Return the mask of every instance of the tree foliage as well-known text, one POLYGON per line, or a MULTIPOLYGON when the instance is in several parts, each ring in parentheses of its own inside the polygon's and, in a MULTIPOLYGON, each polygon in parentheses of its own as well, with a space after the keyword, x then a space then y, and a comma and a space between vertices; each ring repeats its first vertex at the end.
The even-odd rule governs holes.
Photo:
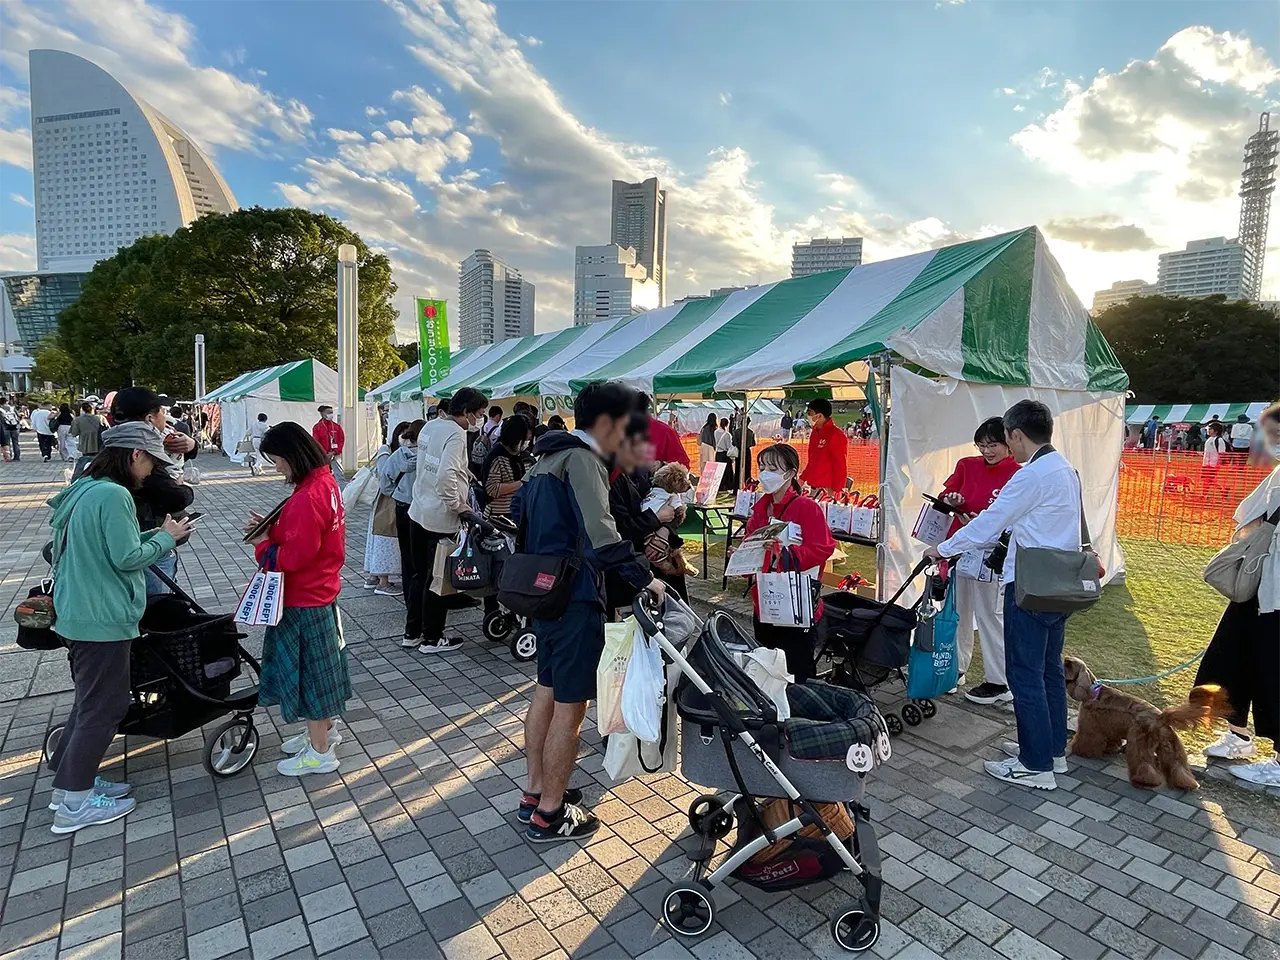
POLYGON ((332 217, 296 208, 266 209, 256 207, 229 214, 208 214, 170 236, 146 237, 96 265, 84 283, 81 299, 59 317, 61 341, 73 359, 76 377, 106 387, 136 382, 181 396, 191 394, 194 378, 194 335, 205 334, 207 384, 212 388, 249 370, 308 357, 336 367, 336 278, 338 245, 349 242, 357 248, 359 287, 360 384, 367 387, 383 382, 405 368, 390 340, 398 314, 391 302, 396 290, 386 255, 372 253, 356 234, 332 217))
POLYGON ((394 349, 406 368, 418 363, 420 358, 419 342, 413 342, 397 344, 394 349))
POLYGON ((1136 297, 1103 311, 1095 320, 1130 377, 1130 388, 1140 403, 1217 402, 1250 402, 1280 397, 1280 317, 1248 301, 1228 301, 1221 295, 1195 299, 1161 296, 1136 297))
POLYGON ((32 372, 32 379, 37 382, 48 382, 61 387, 70 387, 73 381, 74 370, 71 356, 61 345, 56 335, 43 338, 38 344, 34 353, 34 366, 32 372))

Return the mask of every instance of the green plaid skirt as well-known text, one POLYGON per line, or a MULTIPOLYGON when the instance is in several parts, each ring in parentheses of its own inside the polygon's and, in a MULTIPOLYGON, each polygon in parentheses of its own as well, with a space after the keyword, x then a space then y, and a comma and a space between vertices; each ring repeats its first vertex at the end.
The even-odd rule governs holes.
POLYGON ((320 721, 341 715, 352 693, 339 611, 336 604, 319 607, 285 607, 280 624, 265 630, 259 687, 259 704, 263 706, 278 705, 284 722, 293 723, 301 719, 320 721))

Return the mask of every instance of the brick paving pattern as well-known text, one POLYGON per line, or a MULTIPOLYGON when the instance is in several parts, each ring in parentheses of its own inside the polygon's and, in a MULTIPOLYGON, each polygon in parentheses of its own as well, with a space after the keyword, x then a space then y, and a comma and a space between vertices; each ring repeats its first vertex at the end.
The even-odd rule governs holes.
MULTIPOLYGON (((140 806, 125 821, 61 837, 48 832, 50 776, 39 761, 43 737, 70 705, 65 655, 19 650, 7 615, 0 638, 0 960, 359 957, 538 960, 545 957, 642 957, 648 960, 787 960, 844 956, 830 937, 829 921, 860 889, 848 875, 782 895, 732 883, 716 890, 717 922, 704 938, 677 942, 656 920, 665 886, 687 873, 685 808, 699 790, 677 776, 659 775, 610 787, 590 719, 575 778, 605 825, 588 846, 533 847, 524 841, 514 815, 523 774, 522 715, 531 694, 532 665, 513 664, 504 646, 484 642, 475 612, 450 615, 468 644, 456 655, 428 658, 400 649, 401 604, 359 589, 364 518, 353 516, 342 606, 356 698, 345 718, 339 773, 293 779, 275 773, 281 731, 273 714, 258 710, 261 744, 253 765, 232 778, 212 779, 203 768, 200 733, 169 742, 116 738, 103 774, 132 783, 140 806)), ((896 739, 894 757, 868 784, 872 809, 886 857, 883 933, 871 953, 878 958, 980 960, 1280 957, 1280 838, 1265 799, 1218 790, 1220 799, 1134 790, 1117 766, 1078 762, 1050 795, 1003 786, 980 773, 994 741, 1009 735, 1007 716, 946 703, 935 720, 896 739)), ((227 609, 253 566, 237 530, 245 510, 272 506, 286 492, 280 483, 205 459, 197 503, 206 513, 179 576, 206 607, 227 609)), ((58 488, 63 469, 30 460, 0 469, 0 542, 4 543, 3 609, 43 570, 44 500, 58 488)))

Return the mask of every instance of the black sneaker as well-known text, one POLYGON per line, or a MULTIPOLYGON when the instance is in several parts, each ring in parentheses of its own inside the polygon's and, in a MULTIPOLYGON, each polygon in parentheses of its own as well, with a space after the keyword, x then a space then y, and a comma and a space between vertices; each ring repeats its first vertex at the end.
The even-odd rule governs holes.
MULTIPOLYGON (((517 812, 517 818, 523 824, 529 824, 541 798, 541 794, 536 794, 525 791, 517 812)), ((563 803, 580 804, 583 798, 583 792, 577 788, 567 788, 563 795, 563 803)))
POLYGON ((984 705, 992 705, 1013 701, 1013 696, 1008 687, 988 682, 984 682, 966 693, 966 699, 971 702, 984 705))
POLYGON ((540 810, 535 810, 525 835, 530 842, 547 843, 568 840, 582 841, 588 839, 598 830, 600 823, 596 817, 582 807, 566 802, 559 812, 548 815, 540 810))
POLYGON ((462 646, 464 641, 460 638, 453 638, 443 637, 433 642, 422 641, 417 647, 418 652, 424 654, 445 653, 453 651, 458 649, 462 646))

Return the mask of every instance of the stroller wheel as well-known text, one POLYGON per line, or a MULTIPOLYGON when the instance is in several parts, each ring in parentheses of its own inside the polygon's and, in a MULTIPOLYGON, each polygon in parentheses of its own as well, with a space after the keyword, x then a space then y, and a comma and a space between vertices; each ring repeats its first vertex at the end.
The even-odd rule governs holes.
POLYGON ((482 630, 486 639, 496 643, 506 641, 514 625, 513 620, 501 611, 491 611, 484 616, 482 624, 482 630))
POLYGON ((891 736, 899 736, 903 731, 903 726, 902 722, 896 714, 886 712, 885 717, 886 725, 891 736))
POLYGON ((678 935, 691 938, 700 936, 709 930, 714 920, 715 909, 714 904, 706 888, 700 885, 691 883, 680 883, 670 887, 663 901, 663 917, 669 928, 678 935))
POLYGON ((918 726, 922 721, 924 717, 921 708, 914 703, 907 703, 902 707, 901 712, 902 718, 905 723, 910 726, 918 726))
POLYGON ((510 650, 514 659, 520 662, 527 662, 537 658, 538 642, 536 634, 531 630, 526 629, 518 633, 510 642, 510 650))
POLYGON ((863 952, 872 947, 878 940, 880 933, 880 926, 878 921, 871 919, 862 909, 851 909, 832 919, 831 930, 833 938, 840 947, 851 952, 863 952))
POLYGON ((229 777, 241 771, 253 760, 258 744, 258 733, 250 717, 238 716, 217 727, 205 740, 204 765, 211 775, 222 777, 229 777))
POLYGON ((44 759, 47 763, 56 751, 59 744, 65 728, 62 724, 51 728, 46 735, 44 746, 44 759))
POLYGON ((933 700, 929 699, 919 700, 919 706, 925 719, 932 719, 937 713, 937 709, 933 700))
POLYGON ((713 794, 705 794, 696 798, 690 806, 688 813, 690 827, 696 834, 716 840, 722 839, 728 835, 733 826, 734 818, 724 807, 718 797, 713 794))

